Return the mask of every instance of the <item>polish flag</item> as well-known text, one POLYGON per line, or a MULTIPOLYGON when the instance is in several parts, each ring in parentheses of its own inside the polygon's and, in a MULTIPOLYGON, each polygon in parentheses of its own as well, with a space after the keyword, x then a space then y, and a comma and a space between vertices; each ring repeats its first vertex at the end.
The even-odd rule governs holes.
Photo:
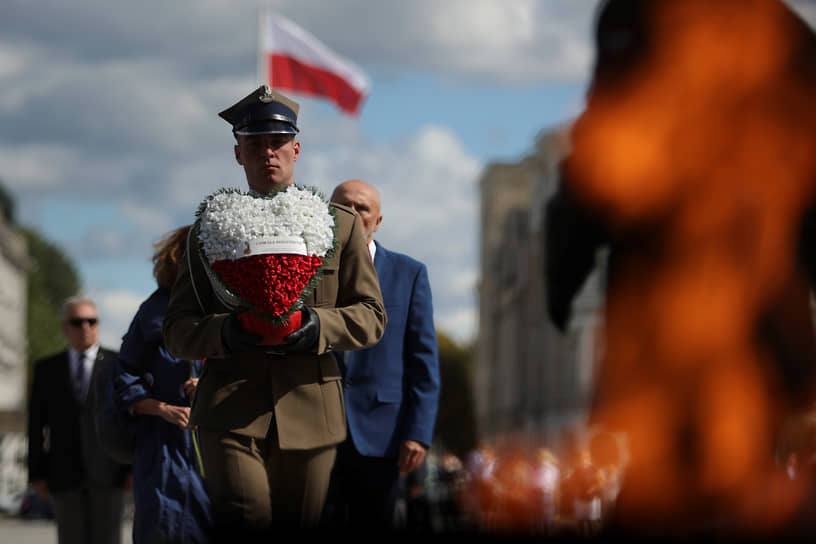
POLYGON ((370 80, 360 67, 332 51, 314 36, 288 19, 269 11, 262 11, 259 15, 260 19, 259 52, 259 81, 279 90, 288 90, 298 93, 326 98, 332 101, 343 111, 352 115, 358 114, 364 100, 368 95, 371 87, 370 80))

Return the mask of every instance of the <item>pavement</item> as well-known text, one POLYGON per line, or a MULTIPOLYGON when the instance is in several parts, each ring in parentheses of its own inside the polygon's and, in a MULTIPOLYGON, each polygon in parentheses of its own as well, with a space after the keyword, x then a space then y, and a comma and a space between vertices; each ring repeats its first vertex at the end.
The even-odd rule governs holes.
MULTIPOLYGON (((24 519, 0 514, 0 543, 15 544, 56 544, 57 540, 55 521, 48 519, 24 519)), ((132 522, 128 520, 122 524, 122 544, 132 543, 132 522)))

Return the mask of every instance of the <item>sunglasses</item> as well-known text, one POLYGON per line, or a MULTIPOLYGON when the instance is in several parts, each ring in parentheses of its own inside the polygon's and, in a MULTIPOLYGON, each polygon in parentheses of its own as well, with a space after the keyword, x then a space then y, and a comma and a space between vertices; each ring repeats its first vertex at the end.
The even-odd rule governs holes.
POLYGON ((76 328, 81 328, 83 324, 87 322, 89 326, 95 326, 98 322, 98 318, 70 318, 66 321, 68 321, 69 325, 76 328))

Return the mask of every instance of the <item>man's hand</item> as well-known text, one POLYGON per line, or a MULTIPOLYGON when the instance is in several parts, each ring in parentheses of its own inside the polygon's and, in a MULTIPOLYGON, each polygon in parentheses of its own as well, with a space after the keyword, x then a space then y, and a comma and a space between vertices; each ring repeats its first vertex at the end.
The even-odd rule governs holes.
POLYGON ((320 323, 316 312, 308 306, 304 306, 301 311, 302 315, 301 327, 291 333, 284 338, 285 344, 274 346, 266 351, 270 353, 283 355, 298 352, 308 352, 312 350, 317 343, 319 337, 320 327, 320 323))
POLYGON ((401 443, 398 462, 398 466, 400 474, 407 474, 413 471, 421 465, 425 458, 426 452, 426 448, 421 444, 412 440, 406 440, 401 443))
POLYGON ((262 336, 245 330, 241 325, 237 318, 238 315, 247 311, 245 308, 236 308, 224 321, 221 332, 221 338, 227 353, 232 354, 263 350, 264 346, 259 346, 259 342, 264 338, 262 336))

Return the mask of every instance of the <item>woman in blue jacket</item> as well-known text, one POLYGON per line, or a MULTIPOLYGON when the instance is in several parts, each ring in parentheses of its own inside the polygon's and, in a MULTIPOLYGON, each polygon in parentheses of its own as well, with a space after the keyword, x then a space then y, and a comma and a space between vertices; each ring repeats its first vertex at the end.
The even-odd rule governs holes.
POLYGON ((165 350, 162 338, 162 324, 169 299, 170 288, 176 275, 178 261, 183 257, 189 225, 169 233, 155 245, 153 273, 159 286, 140 306, 122 342, 114 378, 117 408, 133 415, 136 435, 133 465, 134 507, 133 544, 162 543, 204 543, 211 525, 210 502, 206 492, 194 431, 188 427, 191 396, 197 384, 203 361, 178 360, 165 350))

